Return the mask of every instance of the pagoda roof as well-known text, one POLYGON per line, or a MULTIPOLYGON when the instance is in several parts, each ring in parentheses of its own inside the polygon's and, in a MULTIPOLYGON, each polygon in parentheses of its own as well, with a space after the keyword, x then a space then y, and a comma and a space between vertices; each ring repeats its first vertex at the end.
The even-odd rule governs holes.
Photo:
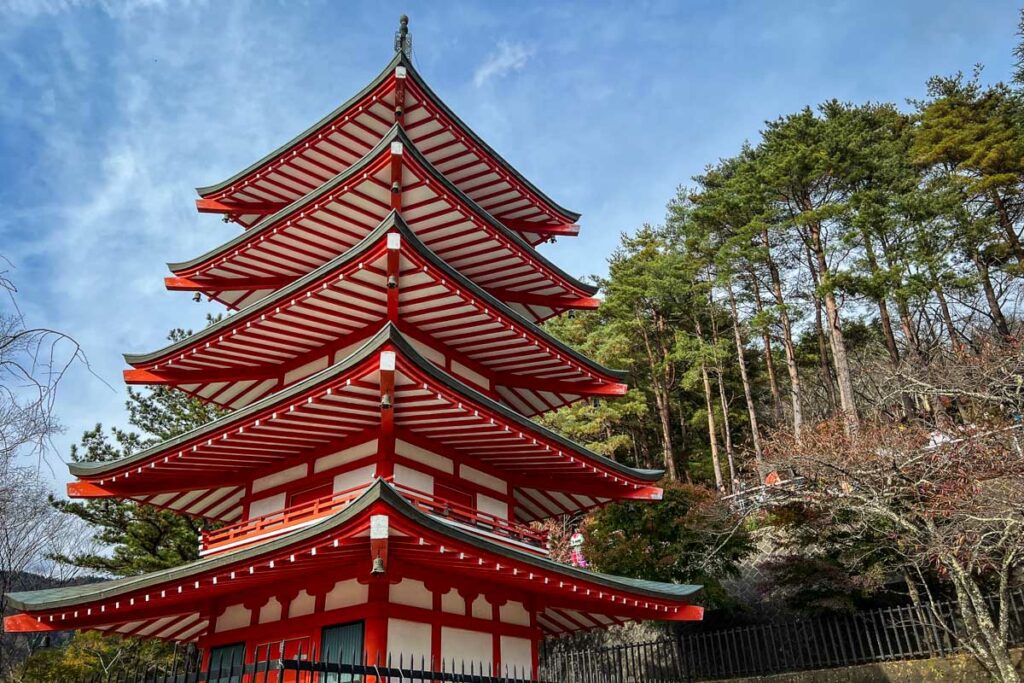
POLYGON ((169 287, 199 290, 231 307, 240 307, 299 277, 357 243, 393 209, 391 160, 398 144, 402 160, 402 216, 432 250, 467 277, 538 321, 571 307, 593 307, 597 301, 577 303, 597 292, 597 288, 572 277, 538 252, 530 243, 489 214, 433 166, 399 126, 392 126, 364 156, 336 176, 241 234, 200 256, 167 266, 185 284, 170 278, 169 287))
POLYGON ((702 609, 687 602, 702 586, 639 580, 586 571, 469 533, 418 509, 385 481, 378 479, 355 501, 318 523, 266 542, 216 555, 177 567, 141 575, 88 584, 8 594, 9 606, 26 613, 6 618, 7 631, 68 630, 86 628, 179 640, 192 640, 204 634, 206 616, 196 612, 196 605, 218 594, 249 595, 273 585, 281 586, 291 579, 309 580, 310 575, 333 581, 332 571, 342 580, 370 564, 368 529, 370 514, 388 513, 390 532, 388 542, 389 567, 441 571, 454 581, 473 580, 516 588, 526 593, 543 593, 545 610, 537 621, 549 635, 640 619, 687 620, 701 619, 702 609))
POLYGON ((394 210, 365 238, 343 254, 231 316, 153 353, 125 355, 125 360, 137 370, 126 371, 126 381, 138 383, 170 383, 218 405, 238 408, 303 376, 312 372, 319 358, 325 367, 331 354, 368 336, 387 319, 387 272, 388 234, 399 235, 399 325, 404 332, 471 369, 473 377, 486 379, 485 389, 529 416, 561 407, 588 395, 622 395, 625 372, 605 368, 561 342, 461 274, 432 252, 394 210))
POLYGON ((425 82, 408 58, 400 53, 365 88, 312 126, 261 159, 222 182, 196 189, 203 200, 213 200, 234 210, 241 223, 251 225, 267 212, 297 199, 356 161, 395 123, 403 123, 414 141, 423 145, 427 156, 457 185, 486 209, 513 228, 529 232, 532 223, 548 227, 564 227, 578 220, 579 214, 561 207, 532 184, 456 116, 425 82), (396 89, 404 86, 406 102, 401 117, 396 114, 396 89))
POLYGON ((523 522, 583 510, 613 500, 661 495, 650 487, 664 472, 631 468, 592 451, 540 425, 450 376, 424 357, 391 322, 345 359, 287 388, 176 437, 115 461, 71 463, 70 473, 102 489, 104 495, 124 497, 202 517, 231 522, 240 516, 245 474, 257 477, 295 463, 326 456, 377 437, 380 429, 380 351, 394 350, 396 363, 393 411, 396 438, 442 455, 477 463, 500 473, 516 490, 518 518, 523 522))

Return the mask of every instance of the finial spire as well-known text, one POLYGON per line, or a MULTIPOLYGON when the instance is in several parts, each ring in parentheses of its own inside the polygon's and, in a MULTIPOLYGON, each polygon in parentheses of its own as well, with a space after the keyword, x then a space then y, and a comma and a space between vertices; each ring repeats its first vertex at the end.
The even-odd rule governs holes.
POLYGON ((406 57, 411 58, 412 48, 412 40, 408 30, 408 25, 409 19, 407 15, 403 14, 400 18, 400 29, 395 33, 394 48, 395 52, 400 52, 404 53, 406 57))

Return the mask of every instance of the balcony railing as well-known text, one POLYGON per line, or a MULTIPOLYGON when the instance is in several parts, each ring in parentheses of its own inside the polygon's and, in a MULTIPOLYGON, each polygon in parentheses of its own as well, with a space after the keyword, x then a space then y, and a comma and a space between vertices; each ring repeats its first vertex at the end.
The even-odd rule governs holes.
MULTIPOLYGON (((357 499, 368 487, 364 485, 335 493, 283 510, 255 517, 211 531, 204 531, 201 536, 201 554, 206 555, 240 547, 293 530, 297 526, 303 526, 330 515, 357 499)), ((499 538, 526 545, 541 551, 546 551, 547 534, 524 525, 509 521, 494 515, 452 502, 436 496, 392 482, 397 491, 417 508, 430 514, 465 526, 469 526, 499 538)))
POLYGON ((255 517, 214 530, 203 532, 201 538, 201 554, 238 547, 252 541, 283 533, 300 524, 307 524, 318 519, 332 514, 357 498, 366 490, 367 486, 363 485, 345 490, 279 511, 255 517))
POLYGON ((459 504, 398 484, 393 484, 397 491, 416 507, 430 514, 463 524, 471 526, 497 536, 532 546, 538 549, 546 549, 548 537, 546 532, 537 530, 528 526, 509 521, 495 515, 459 504))

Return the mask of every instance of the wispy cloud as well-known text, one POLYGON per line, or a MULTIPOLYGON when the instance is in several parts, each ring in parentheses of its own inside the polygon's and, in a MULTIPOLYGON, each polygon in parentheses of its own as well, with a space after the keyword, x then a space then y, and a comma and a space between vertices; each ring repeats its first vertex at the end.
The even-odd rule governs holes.
POLYGON ((534 51, 521 43, 511 43, 503 41, 497 44, 497 49, 489 55, 487 59, 476 69, 473 79, 474 84, 479 87, 496 78, 500 78, 508 73, 523 69, 534 51))

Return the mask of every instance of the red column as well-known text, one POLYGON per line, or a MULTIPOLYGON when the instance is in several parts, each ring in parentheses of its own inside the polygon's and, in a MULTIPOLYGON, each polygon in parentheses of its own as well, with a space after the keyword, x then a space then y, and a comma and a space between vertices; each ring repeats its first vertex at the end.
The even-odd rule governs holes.
MULTIPOLYGON (((364 647, 369 663, 386 662, 387 654, 387 623, 388 581, 386 577, 371 577, 368 584, 367 616, 364 623, 364 647)), ((367 683, 376 683, 375 677, 366 677, 367 683)))
POLYGON ((394 351, 382 351, 380 358, 381 422, 378 438, 376 476, 384 478, 392 477, 394 473, 395 439, 394 416, 393 404, 395 400, 395 364, 396 360, 394 351))

